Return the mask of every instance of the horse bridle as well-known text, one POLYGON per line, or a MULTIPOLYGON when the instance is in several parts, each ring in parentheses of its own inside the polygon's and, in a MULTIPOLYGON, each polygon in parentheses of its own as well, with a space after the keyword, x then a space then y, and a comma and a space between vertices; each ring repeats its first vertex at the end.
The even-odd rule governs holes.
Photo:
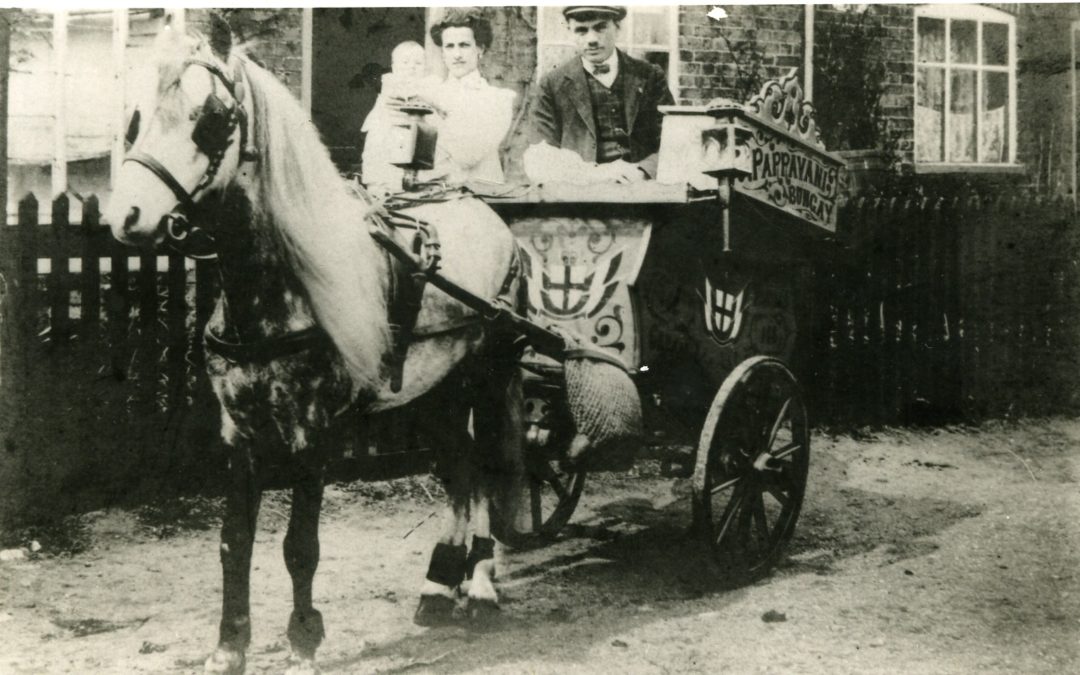
MULTIPOLYGON (((208 157, 209 163, 207 170, 194 188, 189 192, 162 163, 150 154, 140 151, 133 151, 125 157, 124 162, 135 162, 153 173, 177 197, 178 203, 165 217, 167 235, 175 242, 183 241, 196 227, 189 222, 187 214, 195 208, 195 195, 209 186, 215 178, 234 132, 240 128, 240 163, 257 160, 257 152, 249 145, 248 128, 248 114, 243 106, 244 94, 244 74, 241 60, 236 62, 234 77, 230 78, 216 63, 202 59, 190 59, 184 62, 184 70, 192 66, 204 67, 225 87, 232 99, 232 105, 225 104, 216 94, 216 88, 209 93, 201 107, 199 117, 192 134, 192 139, 199 151, 208 157)), ((140 114, 136 109, 129 125, 126 139, 132 144, 137 137, 140 114)))

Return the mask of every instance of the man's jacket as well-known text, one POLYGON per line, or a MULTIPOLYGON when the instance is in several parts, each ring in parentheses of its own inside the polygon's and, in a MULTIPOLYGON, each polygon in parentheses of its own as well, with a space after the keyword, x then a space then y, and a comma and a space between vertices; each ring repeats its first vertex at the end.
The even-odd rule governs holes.
MULTIPOLYGON (((530 144, 546 142, 550 145, 575 151, 586 161, 595 162, 597 157, 597 133, 595 117, 586 77, 591 77, 585 71, 580 58, 575 57, 550 72, 542 78, 531 112, 530 144)), ((662 115, 657 110, 657 106, 672 104, 673 98, 667 86, 667 77, 659 67, 627 55, 619 50, 619 80, 622 86, 630 143, 630 161, 642 167, 650 177, 655 177, 660 139, 662 115)))

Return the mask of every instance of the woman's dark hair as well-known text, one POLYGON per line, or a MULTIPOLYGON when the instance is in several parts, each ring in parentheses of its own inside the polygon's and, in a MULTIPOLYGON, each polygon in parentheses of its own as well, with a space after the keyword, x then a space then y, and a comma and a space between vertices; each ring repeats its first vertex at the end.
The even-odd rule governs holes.
POLYGON ((486 51, 491 45, 493 40, 493 31, 489 20, 484 17, 480 9, 476 8, 465 8, 453 7, 447 9, 442 19, 430 28, 430 36, 437 46, 442 47, 442 34, 445 29, 455 27, 471 28, 477 46, 486 51))

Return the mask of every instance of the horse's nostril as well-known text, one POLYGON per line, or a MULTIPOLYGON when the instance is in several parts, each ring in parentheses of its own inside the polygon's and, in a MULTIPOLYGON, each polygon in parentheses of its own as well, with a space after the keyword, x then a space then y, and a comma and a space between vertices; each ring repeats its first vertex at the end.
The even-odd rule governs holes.
POLYGON ((129 229, 136 224, 139 218, 140 210, 138 206, 132 206, 129 211, 125 219, 124 224, 125 229, 129 229))

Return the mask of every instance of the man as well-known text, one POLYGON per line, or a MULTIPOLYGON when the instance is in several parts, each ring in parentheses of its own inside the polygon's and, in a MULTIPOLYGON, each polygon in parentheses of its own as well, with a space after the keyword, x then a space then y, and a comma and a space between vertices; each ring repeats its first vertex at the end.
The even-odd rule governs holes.
POLYGON ((662 118, 657 106, 673 103, 664 72, 657 66, 629 56, 615 47, 621 21, 626 15, 626 8, 614 6, 569 6, 562 11, 579 55, 543 76, 531 113, 530 147, 524 156, 525 170, 532 182, 564 181, 613 182, 628 183, 654 178, 656 170, 662 118))

